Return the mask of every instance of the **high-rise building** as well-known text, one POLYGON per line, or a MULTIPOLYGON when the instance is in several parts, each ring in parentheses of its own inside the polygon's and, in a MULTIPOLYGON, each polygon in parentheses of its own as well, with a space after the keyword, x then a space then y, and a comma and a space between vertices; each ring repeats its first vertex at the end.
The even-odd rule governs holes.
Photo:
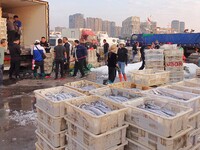
POLYGON ((139 34, 140 32, 140 17, 133 16, 128 18, 122 22, 122 36, 125 37, 129 37, 133 34, 139 34))
POLYGON ((55 32, 62 32, 63 29, 66 29, 66 27, 55 27, 55 32))
POLYGON ((180 33, 184 33, 185 27, 185 22, 180 22, 180 33))
POLYGON ((69 28, 84 28, 85 26, 85 22, 84 15, 79 13, 72 15, 69 16, 69 28))
POLYGON ((94 18, 88 17, 90 18, 86 18, 85 27, 88 28, 92 29, 94 31, 102 31, 102 19, 98 18, 94 18))
POLYGON ((110 25, 110 21, 105 20, 105 21, 102 22, 102 31, 106 31, 110 37, 111 31, 110 29, 111 29, 110 25))
POLYGON ((174 32, 175 33, 179 33, 180 31, 180 24, 179 20, 173 20, 171 24, 171 27, 174 32))
POLYGON ((115 31, 116 23, 114 22, 110 22, 110 35, 111 37, 115 37, 115 31))
POLYGON ((115 29, 115 37, 121 37, 121 31, 122 27, 118 26, 116 26, 115 29))

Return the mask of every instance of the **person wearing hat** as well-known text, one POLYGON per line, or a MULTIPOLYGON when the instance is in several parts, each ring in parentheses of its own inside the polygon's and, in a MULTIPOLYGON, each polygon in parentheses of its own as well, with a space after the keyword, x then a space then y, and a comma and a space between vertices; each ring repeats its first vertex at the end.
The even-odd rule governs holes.
POLYGON ((116 55, 117 49, 117 44, 116 46, 115 44, 111 46, 109 50, 107 62, 108 68, 108 83, 110 84, 114 83, 116 76, 116 67, 118 67, 117 60, 117 53, 116 55))
POLYGON ((40 71, 42 78, 42 80, 45 76, 44 69, 44 57, 46 53, 45 48, 40 45, 40 41, 38 40, 36 40, 34 45, 32 53, 34 62, 34 77, 37 78, 38 76, 37 70, 40 66, 40 71))
POLYGON ((118 60, 118 64, 119 68, 118 73, 120 81, 121 83, 122 81, 122 76, 126 82, 127 80, 127 78, 125 72, 125 66, 127 65, 128 61, 128 51, 125 47, 125 43, 124 42, 120 42, 119 44, 119 48, 117 52, 118 60))
POLYGON ((12 46, 9 47, 9 51, 11 59, 10 64, 9 75, 9 79, 13 79, 12 74, 13 76, 14 71, 15 73, 16 80, 17 79, 21 78, 20 77, 19 72, 20 74, 20 62, 21 56, 20 58, 21 52, 20 46, 19 43, 20 45, 20 40, 17 38, 16 38, 13 43, 12 46))

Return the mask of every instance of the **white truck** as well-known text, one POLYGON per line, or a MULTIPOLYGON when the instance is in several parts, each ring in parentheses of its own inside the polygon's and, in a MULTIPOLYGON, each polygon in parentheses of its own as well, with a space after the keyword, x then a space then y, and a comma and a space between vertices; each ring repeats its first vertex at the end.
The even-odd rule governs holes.
MULTIPOLYGON (((0 19, 3 18, 13 17, 13 15, 18 15, 19 19, 22 23, 21 48, 22 46, 22 60, 21 64, 23 65, 27 65, 31 62, 27 61, 30 60, 31 56, 30 55, 30 48, 37 39, 39 40, 43 36, 47 38, 48 41, 49 35, 49 6, 48 2, 40 0, 0 0, 0 19)), ((5 69, 9 69, 9 55, 5 55, 5 69)), ((4 31, 4 33, 8 33, 6 32, 4 31)))

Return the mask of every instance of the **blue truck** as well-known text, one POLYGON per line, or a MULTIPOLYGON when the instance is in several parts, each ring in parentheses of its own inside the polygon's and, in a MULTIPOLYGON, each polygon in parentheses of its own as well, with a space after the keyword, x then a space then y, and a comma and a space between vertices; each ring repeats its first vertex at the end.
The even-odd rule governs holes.
POLYGON ((184 53, 186 57, 187 57, 196 50, 194 49, 196 48, 200 48, 200 33, 182 33, 178 34, 133 34, 131 37, 131 44, 132 44, 136 41, 140 42, 146 45, 151 44, 153 42, 158 41, 160 43, 167 44, 165 43, 180 44, 184 49, 184 53))

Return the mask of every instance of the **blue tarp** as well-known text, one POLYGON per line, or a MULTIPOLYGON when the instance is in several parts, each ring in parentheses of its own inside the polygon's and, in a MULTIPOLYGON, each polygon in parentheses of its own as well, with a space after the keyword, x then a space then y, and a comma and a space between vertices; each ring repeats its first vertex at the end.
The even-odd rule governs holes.
POLYGON ((131 42, 132 44, 135 40, 136 41, 142 42, 146 44, 151 44, 151 43, 156 41, 156 40, 160 43, 167 43, 169 42, 173 44, 178 44, 192 46, 196 45, 200 45, 200 33, 183 33, 179 34, 136 34, 132 35, 131 42))

